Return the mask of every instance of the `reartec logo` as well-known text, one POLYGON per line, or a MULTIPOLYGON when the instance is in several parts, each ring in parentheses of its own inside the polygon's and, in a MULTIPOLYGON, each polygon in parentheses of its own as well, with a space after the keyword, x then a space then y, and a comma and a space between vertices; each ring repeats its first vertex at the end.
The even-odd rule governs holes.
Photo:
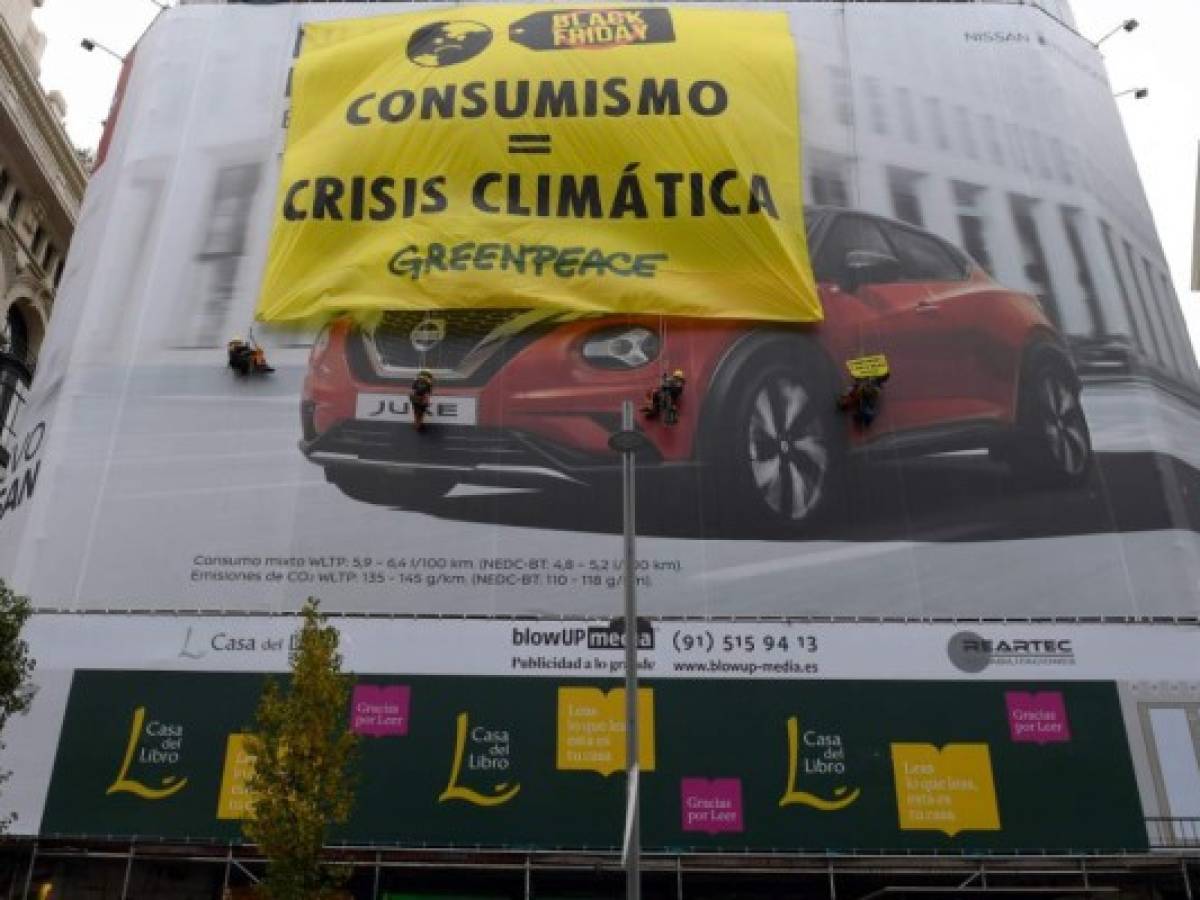
MULTIPOLYGON (((530 627, 514 627, 512 631, 512 647, 567 647, 584 646, 592 650, 622 650, 625 645, 624 624, 618 622, 589 627, 571 626, 553 629, 538 629, 530 627)), ((639 650, 653 650, 655 645, 654 629, 649 622, 638 620, 637 645, 639 650)))
POLYGON ((953 635, 948 642, 947 653, 952 664, 961 671, 969 673, 978 673, 991 666, 1058 665, 1075 665, 1076 659, 1071 639, 1024 637, 989 639, 973 632, 963 631, 953 635))

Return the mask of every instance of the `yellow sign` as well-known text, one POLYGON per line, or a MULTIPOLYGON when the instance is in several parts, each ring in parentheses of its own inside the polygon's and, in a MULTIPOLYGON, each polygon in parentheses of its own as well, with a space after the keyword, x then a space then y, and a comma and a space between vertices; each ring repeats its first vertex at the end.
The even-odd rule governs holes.
POLYGON ((847 360, 846 365, 851 375, 856 378, 883 377, 889 375, 889 368, 886 356, 879 354, 847 360))
MULTIPOLYGON (((563 687, 558 690, 557 743, 557 769, 595 771, 605 776, 624 769, 626 765, 625 693, 623 688, 614 689, 606 694, 593 687, 563 687)), ((638 760, 641 771, 647 772, 655 770, 654 697, 653 688, 638 688, 638 760)))
POLYGON ((217 818, 225 820, 232 819, 240 820, 253 818, 255 797, 248 784, 254 773, 256 757, 249 750, 250 735, 242 733, 233 733, 228 736, 226 754, 222 774, 218 803, 217 818))
POLYGON ((948 744, 941 750, 928 743, 893 743, 891 747, 901 830, 938 830, 952 837, 964 830, 1000 830, 1000 823, 989 749, 986 744, 948 744))
POLYGON ((791 321, 820 321, 822 314, 807 251, 803 221, 796 54, 786 13, 700 9, 670 6, 562 8, 491 4, 306 25, 292 76, 289 124, 258 317, 268 322, 303 322, 349 311, 368 318, 378 310, 539 306, 584 313, 609 311, 791 321))

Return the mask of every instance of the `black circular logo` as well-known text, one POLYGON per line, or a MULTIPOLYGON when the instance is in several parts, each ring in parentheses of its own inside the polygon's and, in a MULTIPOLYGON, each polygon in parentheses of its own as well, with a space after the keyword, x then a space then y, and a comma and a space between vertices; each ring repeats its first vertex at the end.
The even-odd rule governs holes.
POLYGON ((978 673, 987 668, 991 661, 991 654, 988 643, 978 634, 967 631, 955 633, 950 639, 947 649, 949 658, 955 667, 966 673, 978 673))
POLYGON ((493 35, 489 27, 481 23, 467 20, 453 21, 440 21, 421 27, 410 36, 406 49, 407 57, 416 65, 431 68, 450 66, 470 60, 481 53, 490 45, 493 35))
POLYGON ((410 333, 410 341, 413 347, 419 352, 426 352, 437 346, 446 337, 446 321, 442 319, 426 319, 419 323, 410 333))

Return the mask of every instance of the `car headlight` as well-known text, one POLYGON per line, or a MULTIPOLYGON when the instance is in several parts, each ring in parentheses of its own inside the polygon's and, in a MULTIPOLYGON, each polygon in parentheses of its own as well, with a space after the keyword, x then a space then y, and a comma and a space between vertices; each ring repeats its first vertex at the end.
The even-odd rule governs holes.
POLYGON ((583 345, 582 354, 589 363, 600 368, 611 369, 631 369, 641 367, 655 360, 659 354, 661 343, 657 333, 644 327, 623 325, 605 328, 592 333, 583 345))

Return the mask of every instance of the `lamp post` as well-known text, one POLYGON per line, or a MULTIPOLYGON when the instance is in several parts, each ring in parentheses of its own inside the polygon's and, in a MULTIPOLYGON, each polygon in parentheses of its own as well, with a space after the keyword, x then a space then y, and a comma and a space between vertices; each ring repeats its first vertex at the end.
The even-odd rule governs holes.
POLYGON ((1121 31, 1131 32, 1137 29, 1140 23, 1135 19, 1129 18, 1119 24, 1098 40, 1093 43, 1094 47, 1098 48, 1102 43, 1121 31))
POLYGON ((626 871, 626 900, 640 900, 640 807, 638 719, 637 623, 635 523, 635 453, 647 444, 645 436, 633 427, 633 403, 625 400, 622 404, 622 429, 610 436, 609 446, 622 454, 624 574, 625 689, 626 709, 626 813, 623 846, 623 861, 626 871))
POLYGON ((91 52, 98 49, 110 55, 123 64, 125 63, 125 57, 103 44, 88 38, 81 39, 81 47, 86 51, 91 52))
POLYGON ((1138 88, 1131 88, 1114 94, 1114 99, 1123 97, 1132 94, 1134 99, 1138 100, 1146 98, 1149 94, 1149 88, 1145 87, 1138 88))

